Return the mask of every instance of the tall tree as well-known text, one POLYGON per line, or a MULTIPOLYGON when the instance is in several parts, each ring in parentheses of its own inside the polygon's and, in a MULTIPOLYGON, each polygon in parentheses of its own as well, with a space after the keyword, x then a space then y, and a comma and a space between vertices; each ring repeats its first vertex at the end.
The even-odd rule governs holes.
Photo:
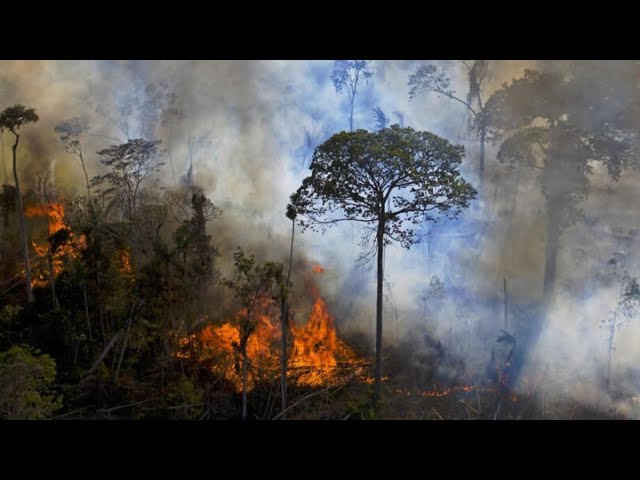
POLYGON ((183 194, 179 193, 169 195, 167 201, 175 204, 169 206, 170 211, 174 209, 180 212, 180 217, 174 214, 174 218, 180 218, 181 224, 176 230, 175 235, 176 251, 183 259, 185 282, 189 279, 188 288, 202 296, 209 280, 214 274, 213 260, 218 254, 217 248, 211 245, 211 236, 207 234, 207 223, 219 217, 223 213, 205 195, 201 187, 192 187, 183 194))
POLYGON ((2 164, 3 174, 3 184, 7 184, 8 180, 8 176, 6 166, 5 158, 4 141, 4 137, 3 132, 4 131, 0 130, 0 152, 2 164))
POLYGON ((111 169, 109 173, 91 178, 91 184, 98 186, 106 185, 110 187, 104 193, 111 196, 113 201, 120 203, 124 218, 130 218, 134 216, 138 208, 138 203, 145 181, 162 166, 163 162, 158 162, 158 153, 157 148, 161 141, 148 141, 141 139, 135 139, 122 144, 109 147, 98 152, 102 164, 111 169))
POLYGON ((430 92, 438 94, 463 105, 469 115, 469 129, 478 135, 480 143, 479 176, 480 182, 482 182, 485 168, 485 144, 487 132, 487 123, 484 114, 484 86, 486 82, 489 64, 489 60, 482 60, 466 61, 459 61, 465 70, 468 82, 468 92, 466 98, 460 98, 451 86, 451 80, 446 71, 432 64, 421 65, 409 77, 410 96, 412 100, 419 92, 430 92))
POLYGON ((376 342, 375 381, 374 398, 376 402, 380 399, 382 390, 383 273, 383 247, 395 240, 407 249, 419 240, 412 226, 425 221, 436 221, 438 213, 453 217, 458 216, 477 192, 460 176, 459 169, 465 149, 429 132, 421 132, 395 125, 372 133, 363 130, 337 133, 316 149, 310 167, 311 173, 291 197, 291 202, 299 216, 299 224, 304 228, 324 228, 342 221, 360 222, 365 228, 365 239, 372 240, 377 257, 376 342))
POLYGON ((84 117, 75 117, 61 122, 55 126, 54 131, 58 134, 60 139, 63 143, 67 152, 78 157, 85 177, 88 199, 91 200, 91 194, 89 177, 87 171, 81 144, 80 137, 88 132, 89 128, 88 120, 84 117))
POLYGON ((350 112, 349 120, 350 132, 353 132, 353 118, 354 104, 357 92, 358 84, 361 79, 367 80, 373 75, 369 68, 369 62, 366 60, 336 60, 334 64, 334 68, 331 75, 331 78, 337 93, 345 92, 349 100, 350 112))
POLYGON ((636 318, 638 310, 640 307, 640 286, 637 278, 629 276, 626 272, 621 280, 621 289, 619 298, 616 307, 611 313, 607 322, 602 321, 609 334, 607 340, 607 360, 606 383, 607 389, 611 388, 611 374, 613 353, 615 350, 615 336, 622 328, 630 323, 631 319, 636 318))
POLYGON ((638 116, 638 98, 631 81, 610 87, 609 75, 596 76, 593 70, 588 69, 569 75, 557 72, 542 72, 527 70, 522 78, 516 79, 495 92, 486 104, 484 117, 491 134, 502 140, 497 159, 509 165, 524 165, 539 171, 540 188, 546 203, 546 240, 543 288, 543 304, 548 306, 554 294, 560 236, 565 228, 575 223, 581 216, 581 204, 589 192, 589 176, 592 171, 591 161, 601 161, 606 165, 612 178, 617 179, 622 169, 632 164, 636 150, 637 136, 633 128, 638 116))
POLYGON ((286 217, 292 221, 290 249, 289 261, 287 273, 286 282, 281 288, 281 314, 282 318, 281 331, 281 383, 282 405, 282 420, 286 419, 287 395, 288 340, 289 322, 289 309, 288 296, 291 285, 290 281, 292 265, 295 228, 295 222, 297 215, 294 205, 287 204, 286 217))
POLYGON ((0 131, 9 130, 14 136, 14 142, 12 147, 13 163, 13 172, 16 191, 22 243, 25 267, 25 275, 28 301, 33 303, 34 299, 31 282, 31 271, 29 259, 29 253, 22 195, 20 191, 17 169, 17 149, 20 138, 20 130, 23 125, 37 122, 39 118, 34 109, 26 107, 22 105, 15 105, 5 109, 0 115, 0 131))

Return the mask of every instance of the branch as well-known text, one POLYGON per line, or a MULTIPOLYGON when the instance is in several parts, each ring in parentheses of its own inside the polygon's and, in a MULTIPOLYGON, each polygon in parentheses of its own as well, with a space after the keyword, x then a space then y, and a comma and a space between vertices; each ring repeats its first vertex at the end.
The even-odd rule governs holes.
POLYGON ((473 107, 467 102, 461 99, 455 95, 453 93, 444 91, 438 88, 432 90, 436 93, 437 93, 441 94, 451 99, 459 102, 462 104, 476 117, 477 113, 473 107))
POLYGON ((440 206, 446 204, 446 202, 437 202, 428 207, 418 208, 414 206, 410 206, 400 210, 393 212, 388 212, 388 216, 396 216, 401 214, 410 213, 420 213, 427 212, 431 211, 440 206))
POLYGON ((457 62, 462 64, 463 65, 470 71, 471 71, 471 68, 468 63, 463 60, 457 60, 457 62))
MULTIPOLYGON (((310 398, 324 392, 329 390, 334 387, 332 385, 321 390, 313 392, 305 396, 288 407, 280 412, 280 413, 273 418, 273 420, 278 420, 282 416, 288 411, 310 398)), ((338 391, 346 385, 343 385, 338 387, 335 391, 338 391)))
POLYGON ((105 348, 88 372, 86 373, 85 378, 92 374, 98 367, 102 362, 105 357, 121 335, 123 331, 118 331, 120 332, 116 333, 110 342, 105 348))
POLYGON ((116 137, 114 137, 106 135, 94 133, 85 133, 87 134, 79 135, 78 138, 93 136, 105 138, 116 141, 116 142, 123 143, 123 140, 116 137))
POLYGON ((365 223, 371 223, 376 221, 376 219, 369 219, 371 220, 356 218, 342 218, 330 220, 323 221, 319 220, 308 214, 304 215, 305 216, 310 219, 313 223, 322 224, 331 224, 344 221, 355 221, 365 223))

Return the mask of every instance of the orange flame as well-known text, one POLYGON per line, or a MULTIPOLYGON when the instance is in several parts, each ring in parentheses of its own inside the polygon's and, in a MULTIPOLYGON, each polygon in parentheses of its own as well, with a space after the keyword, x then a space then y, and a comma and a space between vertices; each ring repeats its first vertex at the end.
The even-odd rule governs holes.
POLYGON ((302 327, 292 326, 293 346, 290 365, 293 370, 297 369, 304 370, 298 381, 303 384, 310 385, 318 385, 336 380, 337 368, 341 365, 355 364, 359 362, 357 356, 345 343, 338 339, 333 317, 330 314, 324 301, 318 297, 312 309, 308 322, 302 327))
POLYGON ((312 266, 312 271, 315 273, 323 273, 325 268, 318 264, 312 266))
MULTIPOLYGON (((49 238, 64 229, 68 229, 65 220, 65 214, 64 205, 60 203, 51 203, 45 206, 41 205, 29 206, 25 207, 25 217, 46 217, 48 225, 48 234, 49 238)), ((64 267, 64 259, 68 256, 75 257, 79 248, 84 248, 86 240, 84 234, 77 238, 70 231, 68 240, 64 244, 60 245, 50 259, 53 275, 57 277, 64 267)), ((36 242, 34 238, 32 245, 36 253, 41 260, 39 265, 35 265, 34 274, 32 281, 32 287, 39 286, 41 287, 47 284, 49 273, 49 269, 45 264, 50 260, 46 258, 52 252, 47 238, 36 242)))
MULTIPOLYGON (((288 376, 299 385, 315 386, 337 382, 340 378, 340 366, 354 367, 360 373, 362 362, 348 346, 338 338, 333 319, 325 303, 321 298, 317 298, 306 324, 302 326, 291 325, 292 347, 289 356, 288 376)), ((249 376, 248 387, 253 388, 258 378, 276 377, 280 367, 280 353, 281 329, 280 319, 272 305, 267 300, 260 308, 256 329, 247 342, 247 358, 252 372, 249 376)), ((240 333, 238 326, 230 322, 219 326, 210 325, 203 330, 199 336, 205 355, 216 360, 212 368, 239 389, 242 383, 241 372, 241 358, 239 349, 240 333)), ((235 315, 237 320, 246 315, 246 311, 242 310, 235 315)), ((182 343, 184 345, 189 341, 185 339, 182 343)))
POLYGON ((463 386, 452 387, 442 390, 435 390, 424 392, 423 391, 422 396, 427 397, 433 398, 434 397, 438 398, 447 396, 453 392, 470 392, 474 390, 474 387, 469 385, 465 385, 463 386))
POLYGON ((120 259, 120 265, 118 269, 122 273, 129 276, 133 273, 133 271, 131 260, 131 255, 129 250, 125 250, 121 251, 119 261, 120 259))

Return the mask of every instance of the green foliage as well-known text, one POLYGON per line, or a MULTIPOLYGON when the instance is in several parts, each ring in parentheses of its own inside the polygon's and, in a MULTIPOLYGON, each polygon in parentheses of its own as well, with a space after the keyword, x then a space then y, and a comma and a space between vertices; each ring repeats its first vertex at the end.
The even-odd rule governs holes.
MULTIPOLYGON (((182 219, 181 225, 175 231, 176 252, 182 256, 185 261, 189 258, 190 271, 193 276, 202 280, 210 277, 213 272, 213 257, 218 255, 217 249, 210 246, 211 237, 206 232, 207 222, 219 217, 223 212, 213 205, 200 188, 192 188, 189 208, 190 212, 187 217, 182 219)), ((173 200, 177 200, 174 195, 173 200)))
POLYGON ((16 320, 23 312, 23 307, 19 305, 5 305, 0 312, 0 322, 4 324, 10 324, 16 320))
POLYGON ((203 394, 192 381, 182 377, 180 381, 171 386, 166 396, 167 405, 171 412, 170 417, 174 419, 186 420, 197 419, 202 415, 203 394))
POLYGON ((12 342, 13 332, 20 331, 20 326, 18 322, 22 319, 24 309, 23 306, 7 304, 0 311, 0 348, 10 345, 12 342))
POLYGON ((286 213, 286 217, 293 221, 297 217, 297 213, 295 208, 290 202, 287 206, 286 213))
POLYGON ((235 297, 246 310, 245 314, 240 317, 240 351, 244 352, 249 338, 258 326, 255 314, 263 299, 275 300, 280 298, 283 281, 283 264, 271 261, 266 261, 262 264, 257 263, 254 255, 247 255, 239 246, 234 254, 235 279, 223 279, 223 284, 232 289, 235 297))
POLYGON ((30 123, 34 123, 38 121, 39 117, 36 113, 35 109, 26 107, 22 105, 13 105, 15 106, 8 107, 0 113, 0 130, 8 130, 16 136, 22 126, 30 123))
POLYGON ((475 189, 460 176, 459 169, 465 149, 433 134, 395 126, 372 133, 363 130, 337 133, 316 149, 310 168, 312 174, 304 179, 302 185, 290 198, 298 214, 304 217, 299 223, 303 228, 328 227, 340 221, 355 221, 376 228, 381 222, 385 238, 398 241, 407 248, 416 241, 416 232, 409 225, 416 225, 425 220, 435 221, 440 213, 455 218, 476 194, 475 189), (392 209, 386 207, 388 200, 392 209))
POLYGON ((61 407, 61 398, 50 389, 56 377, 56 365, 54 360, 49 356, 27 346, 18 346, 14 345, 8 351, 0 353, 0 418, 7 419, 49 419, 53 413, 61 407))
POLYGON ((144 182, 164 164, 157 161, 159 141, 148 141, 141 139, 135 139, 119 145, 114 145, 98 152, 102 164, 111 170, 106 174, 94 177, 91 181, 91 186, 107 186, 103 193, 113 201, 119 201, 123 209, 125 218, 131 217, 137 212, 138 200, 142 192, 144 182))

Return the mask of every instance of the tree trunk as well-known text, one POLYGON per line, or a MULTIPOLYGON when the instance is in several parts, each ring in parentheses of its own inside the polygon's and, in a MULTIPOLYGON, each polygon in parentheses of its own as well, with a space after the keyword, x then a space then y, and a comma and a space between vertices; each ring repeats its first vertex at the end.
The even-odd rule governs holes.
POLYGON ((169 126, 168 141, 168 156, 171 170, 174 183, 175 182, 177 182, 176 173, 175 175, 175 170, 172 158, 172 148, 173 126, 173 122, 170 122, 169 126))
POLYGON ((86 187, 88 196, 88 199, 91 200, 90 185, 90 183, 83 156, 82 152, 80 149, 79 157, 84 174, 86 183, 86 187))
POLYGON ((83 296, 84 300, 85 312, 87 323, 88 332, 89 340, 92 341, 92 334, 90 320, 89 310, 88 305, 88 301, 86 291, 86 285, 83 284, 82 291, 83 289, 83 296))
POLYGON ((606 384, 606 388, 608 392, 610 390, 611 370, 612 357, 613 351, 613 345, 616 325, 617 315, 617 310, 613 317, 610 330, 610 335, 608 343, 608 360, 607 365, 606 384))
POLYGON ((52 294, 52 298, 54 310, 59 309, 59 305, 56 294, 55 285, 55 274, 53 266, 53 254, 50 252, 48 252, 47 257, 49 272, 50 282, 52 294))
POLYGON ((16 154, 20 136, 14 133, 15 138, 15 142, 12 147, 13 161, 13 172, 17 198, 17 204, 19 217, 25 267, 25 277, 27 289, 27 297, 29 303, 33 303, 34 300, 32 286, 31 271, 29 259, 29 253, 25 220, 24 213, 23 201, 19 186, 16 162, 16 154))
POLYGON ((508 299, 507 298, 507 284, 506 277, 503 277, 504 298, 504 327, 505 331, 508 331, 508 320, 507 303, 508 299))
POLYGON ((3 136, 3 132, 0 132, 0 142, 1 156, 3 175, 3 183, 6 184, 8 183, 8 177, 6 168, 5 157, 4 145, 3 136))
POLYGON ((246 420, 247 412, 247 364, 248 358, 246 349, 246 345, 242 352, 242 421, 246 420))
POLYGON ((354 106, 355 94, 350 103, 350 132, 353 132, 353 110, 354 106))
POLYGON ((553 212, 549 212, 549 220, 547 228, 547 238, 545 252, 545 265, 543 289, 543 304, 545 308, 549 308, 554 293, 555 287, 558 249, 559 243, 560 229, 555 219, 553 212))
POLYGON ((480 153, 479 176, 479 181, 480 185, 482 185, 485 167, 485 146, 486 132, 486 128, 483 123, 481 127, 480 136, 480 153))
POLYGON ((286 291, 283 305, 282 320, 282 328, 281 341, 282 345, 281 358, 281 384, 282 406, 282 419, 286 420, 287 394, 287 357, 288 335, 288 291, 290 283, 294 239, 295 227, 295 218, 292 221, 292 229, 290 251, 289 263, 286 281, 286 291))
POLYGON ((384 241, 384 209, 380 220, 376 237, 377 249, 377 287, 376 310, 376 352, 375 371, 374 394, 374 402, 377 406, 381 398, 382 392, 382 354, 383 310, 383 263, 384 241))

